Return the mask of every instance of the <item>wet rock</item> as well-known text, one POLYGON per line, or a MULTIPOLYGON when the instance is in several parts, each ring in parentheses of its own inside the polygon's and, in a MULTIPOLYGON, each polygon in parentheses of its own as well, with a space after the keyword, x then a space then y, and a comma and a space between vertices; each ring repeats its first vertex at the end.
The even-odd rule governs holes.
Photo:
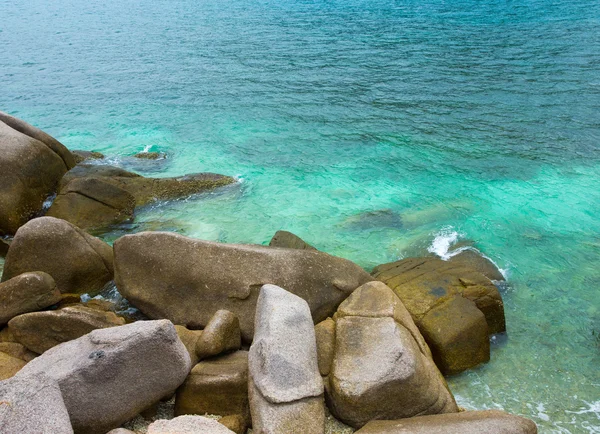
POLYGON ((13 234, 30 219, 41 212, 46 198, 54 192, 58 183, 67 170, 72 166, 70 161, 65 162, 62 156, 66 158, 71 155, 61 144, 34 127, 4 113, 0 112, 0 172, 0 234, 13 234))
POLYGON ((212 173, 199 173, 170 178, 146 178, 116 167, 108 166, 82 164, 77 166, 66 174, 61 182, 61 189, 75 178, 98 178, 105 182, 128 192, 135 198, 137 207, 158 200, 163 200, 180 198, 207 191, 223 186, 235 183, 235 179, 231 177, 212 173))
POLYGON ((279 285, 308 301, 315 321, 321 321, 331 315, 339 303, 358 286, 372 279, 366 272, 352 262, 317 251, 276 248, 252 245, 223 244, 193 239, 170 233, 145 232, 122 237, 115 242, 116 273, 115 280, 120 293, 150 318, 169 318, 175 323, 194 328, 203 328, 218 309, 226 309, 238 316, 243 339, 250 341, 253 335, 256 302, 261 285, 268 282, 279 285))
POLYGON ((103 159, 106 157, 102 153, 93 151, 77 150, 71 150, 74 160, 76 164, 82 163, 83 161, 92 160, 103 159))
POLYGON ((537 434, 536 424, 531 420, 516 416, 497 410, 486 410, 484 411, 468 411, 450 414, 423 416, 399 420, 383 420, 371 421, 355 434, 399 434, 403 433, 420 434, 472 434, 491 433, 514 434, 537 434))
POLYGON ((179 325, 175 325, 178 336, 186 348, 190 356, 191 360, 191 365, 194 366, 199 362, 199 358, 196 352, 196 344, 198 340, 202 334, 202 331, 194 330, 190 330, 183 326, 179 325))
POLYGON ((99 229, 134 218, 135 198, 127 191, 97 178, 79 178, 71 181, 62 186, 56 198, 46 214, 48 216, 60 218, 69 222, 82 229, 99 229))
POLYGON ((348 425, 359 428, 372 419, 394 419, 426 414, 448 413, 458 411, 455 401, 438 369, 431 358, 431 354, 408 312, 393 291, 381 282, 370 282, 357 289, 347 300, 342 303, 333 318, 335 322, 335 352, 326 385, 328 405, 333 415, 348 425))
POLYGON ((307 301, 275 285, 265 285, 261 288, 257 303, 255 323, 255 336, 249 352, 249 381, 248 386, 253 429, 258 434, 267 433, 300 432, 308 434, 315 433, 324 433, 324 423, 323 384, 318 368, 316 345, 313 323, 307 301))
POLYGON ((217 421, 236 434, 245 434, 248 428, 248 424, 246 419, 242 416, 237 414, 235 415, 229 415, 221 418, 217 421))
POLYGON ((315 333, 317 346, 318 360, 318 364, 321 375, 326 376, 329 374, 334 355, 335 347, 335 322, 330 317, 315 326, 315 333))
POLYGON ((136 154, 132 157, 140 159, 153 160, 164 159, 167 157, 166 153, 162 152, 141 152, 136 154))
POLYGON ((180 416, 170 420, 158 420, 149 425, 147 433, 150 434, 233 434, 233 432, 226 427, 215 420, 200 416, 180 416))
POLYGON ((456 374, 479 364, 488 362, 490 358, 490 343, 487 323, 484 315, 477 307, 474 302, 458 295, 435 305, 422 319, 420 323, 420 329, 430 347, 435 363, 443 374, 448 375, 456 374))
POLYGON ((113 261, 112 248, 101 240, 90 235, 73 225, 63 220, 50 217, 41 217, 30 221, 19 229, 12 242, 5 263, 2 278, 3 282, 22 273, 33 271, 43 271, 49 274, 55 281, 61 293, 88 293, 93 295, 99 292, 113 278, 113 261))
POLYGON ((16 376, 25 377, 45 373, 58 383, 75 432, 89 434, 104 433, 117 427, 157 401, 173 392, 185 379, 190 369, 189 355, 177 335, 173 324, 166 320, 153 321, 141 321, 122 326, 95 330, 80 338, 62 344, 47 351, 41 356, 28 363, 16 376))
POLYGON ((491 280, 479 271, 471 267, 466 259, 461 259, 453 261, 444 261, 435 257, 425 257, 423 258, 411 258, 391 263, 380 265, 373 270, 372 275, 377 279, 387 284, 400 298, 418 325, 423 317, 431 308, 444 300, 460 295, 473 301, 485 316, 490 334, 506 331, 503 302, 498 290, 491 280))
POLYGON ((240 349, 241 345, 241 334, 239 321, 236 315, 226 310, 218 310, 209 321, 196 343, 196 354, 200 360, 223 353, 240 349))
POLYGON ((125 320, 113 313, 90 308, 80 305, 72 305, 61 309, 52 311, 36 312, 20 315, 9 321, 9 326, 17 341, 32 351, 40 354, 57 345, 80 337, 96 329, 112 327, 125 324, 125 320))
POLYGON ((70 423, 68 414, 58 385, 49 378, 43 375, 33 375, 24 377, 25 376, 14 377, 9 380, 0 382, 0 401, 4 404, 0 406, 0 432, 5 433, 67 434, 74 434, 70 423))
POLYGON ((20 370, 25 366, 27 362, 19 358, 10 355, 0 351, 0 381, 12 377, 20 370))
POLYGON ((493 262, 476 251, 471 249, 469 249, 461 252, 450 258, 449 262, 457 266, 463 267, 467 269, 472 269, 482 274, 493 281, 505 281, 504 277, 498 268, 493 262))
POLYGON ((248 351, 238 351, 233 353, 203 361, 194 366, 185 381, 177 391, 175 402, 175 415, 192 414, 213 414, 225 416, 236 414, 243 416, 244 420, 249 421, 248 386, 248 351))
POLYGON ((307 243, 299 237, 292 233, 287 231, 279 230, 281 231, 277 231, 270 241, 269 246, 274 247, 280 247, 297 249, 304 250, 315 250, 317 249, 307 243))
POLYGON ((54 280, 49 274, 42 272, 27 272, 19 275, 0 284, 0 325, 4 325, 11 319, 16 316, 24 313, 37 311, 48 307, 58 303, 61 299, 61 295, 54 280))

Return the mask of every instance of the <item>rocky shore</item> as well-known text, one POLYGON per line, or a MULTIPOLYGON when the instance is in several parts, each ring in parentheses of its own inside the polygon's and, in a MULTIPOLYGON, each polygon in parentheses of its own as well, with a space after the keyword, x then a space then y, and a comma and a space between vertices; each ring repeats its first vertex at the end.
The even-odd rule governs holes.
MULTIPOLYGON (((444 378, 490 361, 490 336, 507 332, 503 303, 497 284, 504 279, 492 262, 470 249, 445 260, 434 257, 410 258, 377 266, 370 273, 348 260, 327 254, 288 231, 277 231, 268 246, 215 243, 166 232, 143 232, 121 236, 111 247, 101 236, 114 225, 135 220, 136 208, 155 201, 182 198, 234 184, 233 177, 209 173, 189 174, 174 178, 147 178, 104 163, 103 154, 69 150, 51 136, 21 120, 0 111, 0 255, 5 256, 0 293, 0 433, 57 433, 124 434, 133 432, 218 434, 233 433, 313 434, 480 433, 529 434, 538 432, 534 421, 498 410, 464 411, 457 404, 444 378), (124 299, 120 303, 99 296, 113 286, 124 299)), ((149 153, 134 156, 151 162, 169 157, 165 154, 149 153)))

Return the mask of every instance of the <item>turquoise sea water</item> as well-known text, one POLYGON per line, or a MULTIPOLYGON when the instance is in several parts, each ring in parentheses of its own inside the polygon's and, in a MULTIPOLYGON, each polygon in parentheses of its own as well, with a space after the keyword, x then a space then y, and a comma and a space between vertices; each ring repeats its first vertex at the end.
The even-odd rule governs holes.
MULTIPOLYGON (((215 193, 140 209, 136 225, 123 230, 170 229, 199 238, 229 242, 266 243, 277 229, 291 230, 324 251, 354 260, 366 268, 409 255, 446 253, 448 244, 469 239, 508 274, 510 287, 503 289, 509 338, 494 345, 491 363, 448 380, 464 408, 500 408, 535 419, 542 433, 600 433, 600 2, 574 0, 338 1, 208 0, 194 1, 0 0, 0 108, 48 131, 72 149, 98 150, 110 156, 112 162, 151 176, 171 176, 207 170, 237 176, 239 184, 215 193), (168 160, 141 163, 129 157, 145 149, 168 152, 168 160)), ((110 242, 122 232, 116 231, 106 237, 110 242)))

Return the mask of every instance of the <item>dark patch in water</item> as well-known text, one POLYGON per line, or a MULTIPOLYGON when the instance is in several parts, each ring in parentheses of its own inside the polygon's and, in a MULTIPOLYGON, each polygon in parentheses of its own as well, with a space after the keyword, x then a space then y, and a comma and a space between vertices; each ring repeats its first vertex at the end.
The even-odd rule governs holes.
POLYGON ((376 228, 395 228, 399 229, 403 227, 402 218, 400 214, 390 209, 383 209, 381 210, 371 211, 365 212, 351 216, 345 221, 345 226, 351 230, 366 230, 376 228))
POLYGON ((441 297, 447 294, 447 291, 442 287, 438 287, 434 288, 429 291, 430 293, 431 294, 438 297, 441 297))

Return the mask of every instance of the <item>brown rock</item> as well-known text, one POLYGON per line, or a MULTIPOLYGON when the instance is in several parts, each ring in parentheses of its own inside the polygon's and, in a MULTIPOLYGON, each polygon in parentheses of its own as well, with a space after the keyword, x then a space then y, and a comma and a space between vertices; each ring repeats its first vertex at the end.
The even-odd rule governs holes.
POLYGON ((479 364, 488 362, 490 358, 490 348, 488 328, 484 315, 472 301, 458 295, 433 307, 422 319, 420 323, 420 329, 430 347, 434 361, 443 374, 448 375, 459 373, 479 364))
POLYGON ((315 331, 317 347, 318 362, 319 370, 322 376, 326 376, 329 374, 331 365, 333 361, 335 346, 335 322, 330 318, 326 319, 315 326, 315 331))
POLYGON ((393 291, 381 282, 370 282, 360 287, 345 301, 341 304, 333 318, 335 322, 335 351, 326 387, 328 405, 333 415, 348 425, 358 428, 373 419, 395 419, 424 414, 451 413, 459 410, 441 374, 433 362, 428 348, 413 322, 410 315, 393 291))
POLYGON ((317 251, 277 248, 252 245, 223 244, 198 240, 171 233, 145 232, 122 237, 115 242, 116 273, 115 280, 120 293, 145 314, 151 318, 169 318, 175 323, 186 325, 193 328, 200 328, 206 325, 216 310, 225 308, 238 316, 243 339, 250 341, 253 337, 255 308, 259 290, 265 282, 272 282, 282 286, 308 301, 315 321, 319 322, 331 315, 339 303, 358 286, 372 279, 366 272, 352 262, 317 251))
POLYGON ((458 266, 477 271, 493 281, 505 281, 504 276, 493 262, 476 251, 468 249, 470 250, 465 250, 449 259, 450 262, 458 266))
POLYGON ((179 325, 175 325, 176 330, 179 337, 182 342, 186 348, 190 356, 191 360, 191 365, 194 366, 199 362, 199 358, 196 352, 196 344, 198 340, 202 334, 202 331, 194 330, 190 330, 183 326, 179 325))
POLYGON ((112 430, 105 434, 136 434, 135 432, 124 428, 117 428, 112 430))
POLYGON ((71 153, 73 156, 75 163, 78 164, 84 161, 89 160, 103 159, 106 157, 102 153, 93 151, 77 150, 72 150, 71 153))
POLYGON ((175 403, 175 415, 192 414, 213 414, 225 416, 235 414, 239 414, 249 421, 248 392, 248 352, 244 351, 237 352, 203 361, 194 366, 190 374, 177 391, 175 403))
POLYGON ((170 420, 162 419, 156 421, 149 425, 147 433, 150 434, 233 434, 233 432, 215 420, 200 416, 180 416, 170 420))
POLYGON ((357 434, 469 434, 495 433, 500 434, 537 434, 537 427, 533 421, 496 410, 487 410, 483 411, 467 411, 458 413, 416 417, 399 420, 373 420, 355 433, 357 434))
POLYGON ((79 178, 74 179, 62 186, 55 200, 45 215, 63 219, 82 229, 98 229, 134 218, 135 199, 129 192, 98 178, 79 178))
POLYGON ((275 233, 268 246, 275 247, 279 247, 299 249, 316 250, 315 248, 304 241, 299 237, 292 233, 287 231, 280 230, 275 233))
POLYGON ((502 299, 495 285, 485 275, 465 264, 467 260, 444 261, 433 256, 423 258, 411 258, 378 266, 373 271, 372 275, 390 287, 400 298, 413 317, 417 325, 428 311, 437 304, 456 295, 460 295, 473 301, 484 314, 491 334, 506 331, 503 304, 502 299))
POLYGON ((22 360, 28 362, 34 359, 38 354, 31 351, 21 344, 16 342, 0 342, 0 351, 8 355, 22 360))
POLYGON ((163 152, 142 152, 138 153, 133 156, 134 158, 150 160, 155 160, 162 159, 166 158, 166 154, 163 152))
POLYGON ((10 245, 6 240, 2 239, 0 239, 0 258, 4 258, 8 252, 9 247, 10 245))
POLYGON ((0 351, 0 381, 9 378, 13 376, 26 365, 27 362, 19 358, 10 355, 0 351))
POLYGON ((14 318, 9 322, 9 326, 18 341, 30 350, 40 354, 57 345, 80 337, 96 329, 112 327, 125 324, 125 320, 111 312, 105 312, 83 306, 72 305, 55 311, 47 311, 24 314, 14 318))
POLYGON ((54 279, 47 273, 37 271, 21 274, 0 284, 0 325, 4 325, 11 319, 16 316, 24 313, 37 311, 53 305, 59 302, 61 298, 60 292, 57 288, 54 279))
POLYGON ((0 342, 9 342, 18 343, 12 331, 8 327, 4 327, 0 332, 0 342))
POLYGON ((53 277, 61 293, 88 293, 95 296, 113 277, 113 263, 112 248, 101 240, 90 235, 66 221, 50 217, 41 217, 30 221, 19 229, 15 236, 5 262, 2 278, 3 282, 20 274, 31 271, 44 271, 53 277))
POLYGON ((245 434, 248 428, 248 424, 246 418, 238 414, 234 414, 236 415, 231 415, 225 416, 219 419, 218 422, 223 425, 230 430, 237 434, 245 434))
POLYGON ((200 360, 226 352, 237 350, 241 348, 241 334, 239 321, 236 315, 226 310, 218 310, 209 321, 196 343, 196 354, 200 360))

